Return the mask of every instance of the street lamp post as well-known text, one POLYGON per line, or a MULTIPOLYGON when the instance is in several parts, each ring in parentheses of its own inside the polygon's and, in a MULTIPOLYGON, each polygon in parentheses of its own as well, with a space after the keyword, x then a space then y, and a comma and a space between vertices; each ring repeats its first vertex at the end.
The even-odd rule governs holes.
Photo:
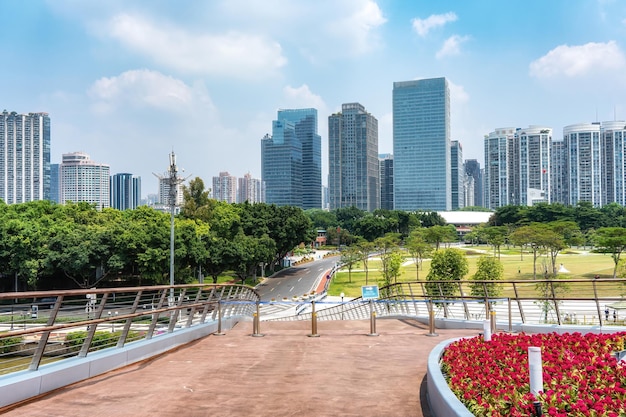
POLYGON ((344 318, 344 304, 343 306, 344 299, 344 295, 343 291, 340 295, 341 299, 341 320, 345 319, 344 318))

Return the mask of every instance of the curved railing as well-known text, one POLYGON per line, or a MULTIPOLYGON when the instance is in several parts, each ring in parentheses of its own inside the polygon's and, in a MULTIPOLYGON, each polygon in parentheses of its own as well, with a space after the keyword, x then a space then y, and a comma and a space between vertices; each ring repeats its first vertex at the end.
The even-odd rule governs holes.
POLYGON ((359 297, 345 303, 317 301, 301 314, 279 317, 272 320, 310 320, 314 309, 317 320, 368 319, 374 310, 379 317, 410 316, 428 316, 431 308, 436 317, 451 320, 481 320, 490 319, 490 314, 495 314, 499 320, 507 320, 511 323, 532 324, 581 325, 622 325, 626 316, 626 279, 550 279, 537 280, 497 281, 499 288, 496 294, 493 290, 494 281, 418 281, 393 284, 380 289, 380 299, 372 302, 363 300, 359 297))
POLYGON ((190 284, 186 285, 34 292, 0 293, 0 375, 23 370, 35 371, 43 364, 73 357, 85 357, 92 352, 111 347, 121 348, 138 341, 147 340, 211 322, 215 323, 229 317, 251 317, 255 314, 259 296, 253 288, 239 285, 190 284))

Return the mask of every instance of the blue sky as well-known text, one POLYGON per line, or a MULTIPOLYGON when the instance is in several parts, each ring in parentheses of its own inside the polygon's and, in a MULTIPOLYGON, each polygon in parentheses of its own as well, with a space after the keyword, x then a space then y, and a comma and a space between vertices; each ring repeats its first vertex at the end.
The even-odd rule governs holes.
POLYGON ((410 0, 236 0, 190 1, 140 0, 131 1, 43 0, 16 1, 0 0, 2 52, 0 59, 0 107, 21 113, 48 111, 52 121, 52 162, 60 162, 62 153, 84 151, 96 161, 111 164, 111 173, 128 172, 142 176, 143 194, 156 192, 157 183, 152 173, 163 173, 167 168, 169 151, 174 150, 186 175, 199 176, 210 186, 211 178, 223 170, 240 177, 247 172, 260 179, 260 140, 270 129, 278 108, 317 107, 323 146, 324 184, 327 170, 327 117, 344 103, 359 102, 379 120, 379 152, 392 152, 391 92, 394 81, 445 76, 450 81, 452 101, 452 139, 462 142, 465 159, 483 160, 483 137, 498 127, 552 126, 555 137, 561 137, 563 125, 626 118, 626 2, 617 0, 464 0, 452 1, 410 0))

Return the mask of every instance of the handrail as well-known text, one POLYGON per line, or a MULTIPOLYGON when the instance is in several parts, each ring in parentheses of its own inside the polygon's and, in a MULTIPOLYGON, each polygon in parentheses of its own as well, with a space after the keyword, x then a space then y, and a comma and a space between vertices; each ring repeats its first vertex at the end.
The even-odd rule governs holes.
POLYGON ((123 288, 107 288, 55 291, 39 291, 8 293, 0 293, 0 375, 26 369, 37 370, 41 364, 75 356, 83 357, 96 350, 111 347, 123 348, 126 344, 141 340, 147 340, 164 333, 168 333, 233 316, 251 317, 260 298, 253 288, 236 284, 186 284, 171 286, 167 285, 123 288), (221 316, 217 316, 217 303, 221 303, 221 316))
MULTIPOLYGON (((626 293, 626 279, 542 279, 538 280, 484 281, 467 280, 453 281, 414 281, 394 284, 380 288, 381 299, 387 307, 377 310, 378 317, 403 315, 410 316, 428 316, 427 309, 420 308, 420 304, 433 301, 438 315, 448 319, 477 320, 489 318, 489 312, 484 306, 490 306, 498 317, 506 317, 523 324, 559 324, 606 325, 623 324, 626 313, 626 299, 621 295, 626 293), (490 288, 494 284, 501 287, 496 293, 490 288), (449 292, 451 282, 456 293, 449 292), (507 302, 501 303, 504 298, 507 302)), ((329 303, 329 308, 324 308, 324 302, 317 302, 318 308, 316 314, 317 320, 365 319, 369 317, 369 308, 360 303, 361 296, 344 303, 329 303)), ((296 316, 274 318, 271 320, 310 320, 310 313, 302 313, 296 316)))

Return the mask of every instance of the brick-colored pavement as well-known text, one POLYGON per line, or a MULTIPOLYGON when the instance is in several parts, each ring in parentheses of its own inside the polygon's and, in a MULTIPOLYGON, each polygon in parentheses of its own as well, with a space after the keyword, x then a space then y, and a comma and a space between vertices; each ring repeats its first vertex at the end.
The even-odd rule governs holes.
POLYGON ((427 357, 432 348, 443 340, 456 337, 478 335, 478 330, 437 330, 438 337, 427 337, 428 327, 413 320, 379 320, 376 329, 380 336, 368 336, 370 321, 318 321, 318 337, 307 337, 311 332, 310 322, 261 322, 261 331, 266 337, 251 337, 252 322, 240 323, 224 336, 210 336, 163 355, 67 387, 5 411, 4 416, 124 417, 133 416, 188 417, 193 416, 430 416, 424 395, 427 357))

